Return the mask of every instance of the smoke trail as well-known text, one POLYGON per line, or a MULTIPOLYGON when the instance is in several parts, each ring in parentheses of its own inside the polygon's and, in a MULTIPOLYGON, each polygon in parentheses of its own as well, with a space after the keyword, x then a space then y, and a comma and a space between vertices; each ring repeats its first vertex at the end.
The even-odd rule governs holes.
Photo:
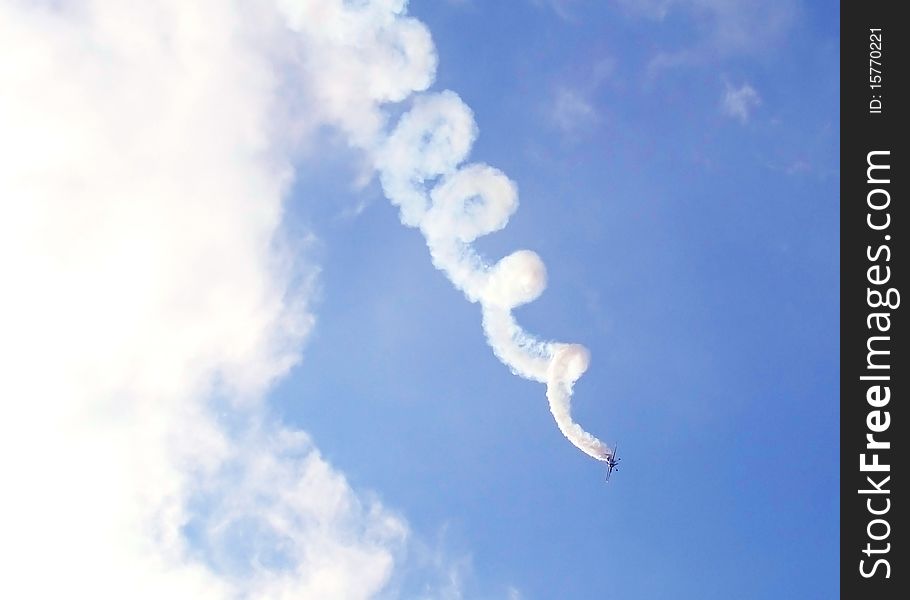
POLYGON ((550 409, 560 430, 574 445, 595 459, 609 460, 611 449, 572 420, 571 403, 573 385, 586 370, 589 362, 588 350, 580 345, 539 340, 522 329, 514 319, 512 309, 537 299, 546 286, 546 269, 539 256, 530 250, 519 250, 490 265, 473 250, 471 243, 478 238, 504 228, 519 204, 516 185, 498 169, 479 163, 463 164, 478 133, 471 109, 452 91, 420 96, 378 149, 376 161, 384 191, 393 204, 398 205, 403 224, 420 229, 426 239, 433 262, 470 301, 481 304, 484 332, 495 355, 518 376, 546 384, 550 409))

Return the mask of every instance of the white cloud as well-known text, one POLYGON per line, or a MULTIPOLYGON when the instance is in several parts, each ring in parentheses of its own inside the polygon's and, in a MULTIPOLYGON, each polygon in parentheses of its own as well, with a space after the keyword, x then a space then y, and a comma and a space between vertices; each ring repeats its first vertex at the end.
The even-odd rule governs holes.
POLYGON ((722 98, 721 108, 724 114, 737 119, 742 123, 747 123, 753 110, 761 104, 761 99, 757 91, 748 83, 744 83, 737 87, 733 86, 727 83, 722 98))
POLYGON ((436 57, 424 26, 403 16, 403 1, 383 0, 352 6, 339 0, 267 2, 88 0, 69 4, 9 2, 0 4, 0 175, 0 363, 3 367, 0 465, 5 477, 0 504, 0 596, 15 598, 368 598, 388 586, 409 536, 407 522, 373 498, 355 492, 302 434, 270 421, 264 399, 267 389, 299 359, 301 346, 314 321, 308 304, 313 271, 280 231, 299 136, 328 124, 344 132, 354 146, 367 146, 385 123, 381 103, 400 100, 431 82, 436 57))

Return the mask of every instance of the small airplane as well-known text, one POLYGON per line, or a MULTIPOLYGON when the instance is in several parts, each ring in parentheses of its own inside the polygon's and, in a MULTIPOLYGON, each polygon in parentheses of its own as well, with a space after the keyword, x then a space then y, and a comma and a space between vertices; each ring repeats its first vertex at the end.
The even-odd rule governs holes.
POLYGON ((608 465, 608 470, 606 474, 605 481, 609 481, 613 471, 619 471, 618 464, 621 459, 617 457, 616 452, 617 452, 618 444, 606 455, 606 461, 608 465))

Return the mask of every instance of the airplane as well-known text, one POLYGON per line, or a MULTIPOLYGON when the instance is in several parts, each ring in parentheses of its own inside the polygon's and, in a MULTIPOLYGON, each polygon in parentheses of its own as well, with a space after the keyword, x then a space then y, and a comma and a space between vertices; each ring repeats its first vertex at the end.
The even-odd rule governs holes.
POLYGON ((609 481, 613 471, 619 471, 618 464, 621 459, 616 456, 618 445, 618 443, 607 456, 606 454, 606 461, 608 465, 608 470, 606 474, 605 481, 609 481))

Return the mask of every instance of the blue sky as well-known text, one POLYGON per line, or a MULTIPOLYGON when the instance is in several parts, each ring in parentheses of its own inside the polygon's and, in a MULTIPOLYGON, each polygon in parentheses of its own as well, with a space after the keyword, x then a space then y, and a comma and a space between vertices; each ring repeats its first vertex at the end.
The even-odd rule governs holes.
POLYGON ((320 167, 299 173, 295 194, 322 201, 291 203, 291 222, 317 231, 321 281, 317 323, 301 363, 273 394, 279 413, 308 430, 328 459, 345 472, 355 487, 372 489, 454 556, 470 556, 465 597, 503 597, 511 585, 525 598, 586 597, 653 598, 827 598, 836 596, 838 525, 838 10, 829 3, 669 2, 663 17, 622 3, 412 2, 409 11, 428 25, 439 53, 435 90, 452 89, 473 109, 481 133, 471 157, 501 169, 518 184, 521 205, 506 229, 477 241, 477 248, 494 260, 520 247, 536 250, 548 266, 549 286, 540 299, 516 311, 522 326, 542 337, 584 343, 592 352, 591 367, 575 388, 575 417, 600 438, 619 443, 624 468, 607 486, 602 466, 565 442, 548 413, 543 386, 517 378, 496 360, 483 341, 479 311, 433 269, 421 235, 403 227, 374 179, 364 190, 349 184, 356 172, 340 147, 320 167), (737 109, 728 105, 746 87, 754 98, 737 109), (747 12, 758 21, 738 30, 747 12))
POLYGON ((2 598, 299 599, 832 598, 838 593, 838 9, 828 3, 779 0, 517 0, 510 2, 398 0, 67 0, 63 2, 0 2, 0 332, 4 418, 0 420, 2 598), (619 443, 622 470, 605 484, 604 447, 573 429, 559 408, 584 354, 576 347, 528 344, 509 327, 510 309, 523 329, 542 340, 585 345, 592 356, 572 398, 574 420, 606 443, 619 443), (468 240, 493 268, 486 272, 464 247, 468 240))

